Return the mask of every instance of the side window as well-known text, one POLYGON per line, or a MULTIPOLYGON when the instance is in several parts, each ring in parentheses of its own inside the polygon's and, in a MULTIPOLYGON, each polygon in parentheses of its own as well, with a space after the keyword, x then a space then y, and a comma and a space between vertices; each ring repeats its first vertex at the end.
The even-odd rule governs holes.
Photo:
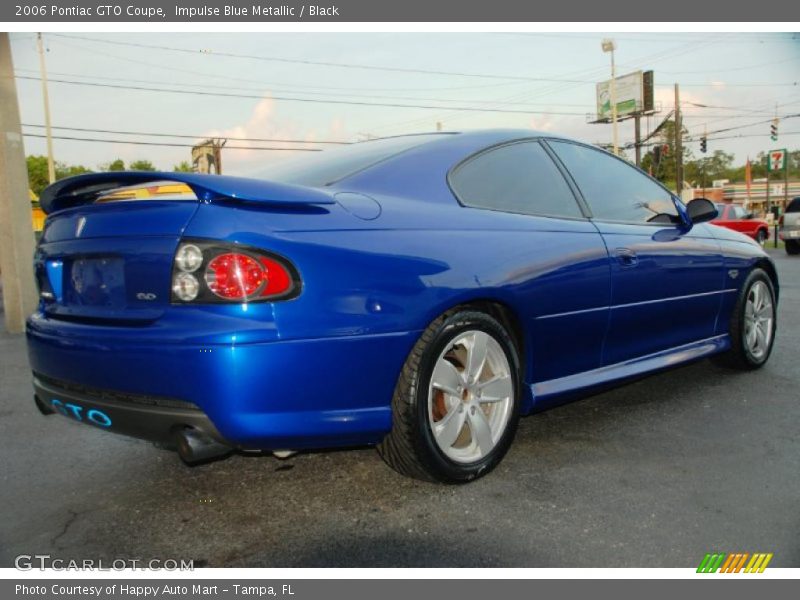
POLYGON ((674 223, 679 217, 670 193, 634 167, 617 158, 595 149, 585 146, 572 143, 552 140, 548 142, 569 171, 597 219, 638 223, 674 223))
POLYGON ((563 217, 583 217, 582 213, 568 184, 552 159, 538 142, 516 142, 493 149, 480 154, 457 167, 451 174, 450 183, 458 199, 466 206, 523 214, 563 217))

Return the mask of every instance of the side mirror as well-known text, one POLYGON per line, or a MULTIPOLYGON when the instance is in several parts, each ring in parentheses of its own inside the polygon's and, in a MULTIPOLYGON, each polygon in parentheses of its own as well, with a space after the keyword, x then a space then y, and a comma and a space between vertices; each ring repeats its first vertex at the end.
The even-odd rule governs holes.
POLYGON ((707 222, 713 220, 719 215, 715 205, 710 200, 703 198, 695 198, 688 203, 686 209, 687 214, 692 224, 707 222))

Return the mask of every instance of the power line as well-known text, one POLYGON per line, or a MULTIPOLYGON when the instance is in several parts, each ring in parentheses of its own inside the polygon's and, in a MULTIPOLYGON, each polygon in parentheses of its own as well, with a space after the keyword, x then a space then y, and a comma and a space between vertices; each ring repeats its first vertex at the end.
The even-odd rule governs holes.
MULTIPOLYGON (((707 139, 711 140, 717 140, 736 139, 743 138, 762 137, 767 134, 740 134, 736 135, 726 136, 710 137, 707 139)), ((779 136, 791 136, 800 135, 800 131, 793 131, 789 132, 781 132, 779 136)))
MULTIPOLYGON (((265 86, 286 86, 322 90, 336 90, 341 91, 352 90, 355 86, 336 86, 316 85, 258 80, 250 78, 234 77, 217 73, 210 72, 206 69, 199 71, 143 61, 104 52, 103 58, 111 58, 147 67, 203 77, 204 79, 211 78, 243 82, 265 86)), ((373 87, 357 86, 358 90, 392 92, 439 91, 494 88, 500 86, 515 86, 525 84, 525 81, 518 81, 500 82, 494 81, 490 83, 466 85, 416 88, 405 86, 399 88, 373 87)), ((58 39, 57 43, 70 48, 95 55, 96 52, 78 44, 68 43, 58 39)), ((102 77, 94 77, 100 79, 106 79, 102 77)))
MULTIPOLYGON (((54 33, 49 36, 60 38, 85 41, 96 43, 167 51, 195 55, 217 56, 242 59, 255 60, 328 67, 428 75, 465 77, 512 81, 546 82, 557 83, 595 83, 594 81, 559 78, 550 78, 463 72, 371 65, 302 59, 293 59, 282 57, 236 53, 206 49, 193 49, 159 45, 146 44, 116 40, 110 40, 81 36, 54 33)), ((740 83, 729 83, 725 85, 742 87, 759 86, 796 86, 799 82, 767 83, 762 84, 740 83)), ((713 84, 680 84, 685 86, 702 87, 715 86, 713 84)), ((709 43, 718 42, 724 40, 706 40, 700 43, 709 43)), ((669 56, 673 51, 663 51, 669 56)))
MULTIPOLYGON (((194 135, 128 131, 56 126, 51 127, 58 130, 124 135, 133 135, 149 137, 181 138, 185 139, 201 139, 208 138, 210 135, 194 135)), ((325 140, 319 141, 302 140, 269 138, 257 138, 235 137, 224 135, 219 137, 223 137, 228 140, 253 142, 284 143, 311 144, 325 144, 346 145, 352 143, 344 141, 329 141, 325 140)), ((43 125, 33 124, 22 124, 22 127, 43 128, 43 125)))
MULTIPOLYGON (((211 88, 245 91, 263 92, 265 88, 220 86, 197 83, 191 83, 168 81, 159 81, 124 78, 105 77, 72 73, 53 72, 49 74, 67 77, 75 77, 83 79, 93 79, 105 81, 122 81, 130 83, 140 83, 152 85, 166 85, 195 87, 200 87, 204 90, 211 88)), ((348 98, 365 98, 441 102, 460 102, 464 100, 455 98, 439 98, 419 97, 349 93, 313 92, 299 90, 273 89, 268 90, 272 93, 290 93, 317 96, 336 96, 348 98)), ((470 99, 470 103, 496 105, 537 106, 552 106, 555 102, 546 102, 536 103, 470 99)), ((559 102, 559 106, 565 106, 587 108, 586 104, 563 103, 559 102)), ((19 72, 34 73, 38 71, 30 69, 15 69, 19 72)), ((15 75, 19 78, 24 78, 24 75, 15 75)))
POLYGON ((415 74, 455 76, 488 79, 545 82, 592 83, 594 82, 554 78, 541 78, 520 76, 447 71, 371 65, 302 59, 293 59, 282 57, 244 54, 204 49, 195 50, 168 46, 145 44, 115 40, 107 40, 80 36, 52 33, 54 37, 87 41, 97 43, 159 50, 198 55, 222 56, 223 57, 318 66, 415 74))
MULTIPOLYGON (((108 139, 89 138, 66 136, 52 136, 53 139, 88 142, 108 143, 138 145, 168 147, 184 147, 193 148, 194 144, 189 144, 158 142, 153 142, 130 140, 108 139)), ((292 147, 288 148, 270 147, 232 146, 225 145, 226 149, 252 150, 267 151, 286 151, 309 152, 318 152, 323 150, 319 148, 298 148, 292 147)), ((39 138, 45 138, 48 136, 37 134, 24 133, 24 137, 39 138)))
MULTIPOLYGON (((51 74, 109 81, 126 81, 154 85, 178 85, 177 83, 160 81, 88 76, 71 73, 55 73, 51 74)), ((486 104, 492 106, 552 106, 554 102, 518 102, 507 100, 469 100, 473 103, 486 104)), ((417 100, 439 102, 458 102, 458 99, 430 98, 420 98, 374 95, 346 94, 332 94, 345 97, 384 98, 395 98, 405 100, 417 100)), ((84 81, 58 80, 50 79, 50 81, 69 83, 77 85, 81 84, 101 86, 105 84, 92 81, 84 81)), ((699 108, 718 108, 724 110, 740 110, 734 107, 721 107, 711 106, 689 102, 684 102, 683 104, 699 108)), ((561 106, 578 107, 582 108, 587 112, 591 112, 597 107, 584 104, 566 103, 557 103, 561 106)), ((213 86, 203 85, 204 90, 210 87, 215 88, 259 91, 258 88, 232 88, 228 86, 213 86)), ((586 113, 549 112, 535 111, 536 114, 579 115, 585 115, 586 113)), ((685 117, 710 118, 720 116, 711 114, 696 115, 688 114, 685 117)), ((739 115, 724 115, 725 117, 738 118, 745 118, 751 116, 749 113, 739 115)), ((39 80, 34 76, 16 75, 20 79, 26 79, 39 80)), ((299 91, 295 92, 302 94, 322 95, 324 94, 299 91)), ((771 111, 748 111, 746 112, 771 114, 771 111)), ((293 140, 255 140, 258 141, 271 141, 290 142, 293 140)), ((448 110, 451 108, 447 105, 435 108, 444 110, 448 110)), ((341 141, 333 142, 315 142, 318 143, 349 143, 341 141)), ((18 69, 18 71, 32 72, 32 70, 24 69, 18 69)), ((181 85, 198 86, 201 84, 182 84, 181 85)), ((194 90, 181 90, 183 94, 194 90)), ((167 136, 171 137, 195 137, 193 136, 167 136)), ((120 84, 112 84, 121 87, 129 88, 120 84)), ((156 91, 174 91, 160 89, 156 91)), ((403 105, 416 108, 415 105, 403 105)), ((114 130, 107 133, 119 133, 114 130)), ((299 139, 297 143, 306 143, 299 139)), ((130 89, 141 89, 134 86, 130 89)), ((198 90, 199 93, 206 93, 202 90, 198 90)), ((248 141, 246 137, 241 139, 248 141)))
MULTIPOLYGON (((652 43, 656 41, 667 40, 695 42, 702 42, 707 41, 707 34, 703 33, 691 34, 693 33, 679 34, 674 33, 641 33, 642 37, 632 37, 637 34, 629 33, 621 35, 613 35, 614 39, 626 41, 652 43)), ((751 39, 747 34, 731 33, 724 38, 714 41, 725 43, 756 43, 760 44, 771 43, 781 43, 788 42, 795 43, 800 41, 797 33, 786 34, 791 37, 781 37, 774 34, 770 39, 751 39)), ((599 39, 602 34, 588 33, 512 32, 498 32, 494 35, 534 37, 551 37, 569 39, 580 38, 599 39)))
MULTIPOLYGON (((392 103, 376 103, 351 100, 321 99, 303 98, 284 96, 269 96, 270 99, 283 101, 307 103, 348 105, 374 107, 403 108, 411 108, 468 112, 486 112, 537 115, 542 114, 569 116, 584 116, 585 112, 536 111, 516 109, 488 108, 469 106, 444 106, 392 103)), ((72 85, 116 89, 120 89, 192 95, 252 99, 264 100, 266 96, 260 95, 226 93, 220 92, 207 92, 191 90, 184 90, 115 84, 106 84, 58 79, 48 79, 48 83, 58 83, 72 85)), ((39 78, 27 76, 17 76, 17 79, 28 80, 38 80, 39 78)))

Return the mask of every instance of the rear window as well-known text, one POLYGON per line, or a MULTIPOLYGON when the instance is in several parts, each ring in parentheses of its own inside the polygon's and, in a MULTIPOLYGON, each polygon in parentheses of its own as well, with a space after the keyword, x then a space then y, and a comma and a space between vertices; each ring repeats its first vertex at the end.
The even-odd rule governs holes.
POLYGON ((793 213, 800 212, 800 197, 796 197, 792 199, 786 209, 786 213, 793 213))
POLYGON ((330 185, 338 181, 394 156, 437 139, 442 139, 443 134, 420 134, 422 135, 404 136, 361 142, 329 149, 280 162, 256 172, 251 176, 282 183, 319 187, 330 185))
POLYGON ((102 194, 96 199, 95 203, 148 200, 197 200, 196 196, 189 186, 183 183, 166 181, 156 181, 145 184, 139 184, 116 188, 102 194))

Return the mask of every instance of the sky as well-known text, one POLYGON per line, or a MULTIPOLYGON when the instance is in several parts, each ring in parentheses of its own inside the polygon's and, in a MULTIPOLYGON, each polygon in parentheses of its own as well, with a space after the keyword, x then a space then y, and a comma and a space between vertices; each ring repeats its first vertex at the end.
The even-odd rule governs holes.
MULTIPOLYGON (((99 139, 103 142, 54 139, 55 160, 94 168, 118 158, 150 160, 163 171, 191 158, 189 146, 131 145, 121 141, 190 145, 209 135, 230 139, 222 155, 225 174, 248 174, 268 164, 300 155, 299 148, 325 148, 328 141, 347 141, 441 129, 451 131, 503 127, 533 129, 567 135, 593 143, 611 143, 612 126, 590 123, 596 108, 596 83, 610 77, 610 56, 600 50, 603 37, 615 39, 617 76, 637 70, 655 71, 655 99, 662 112, 641 122, 646 135, 674 108, 674 83, 679 83, 684 122, 694 140, 687 143, 696 158, 700 156, 698 137, 709 131, 709 152, 719 149, 735 154, 737 164, 775 147, 800 148, 800 117, 781 120, 778 143, 769 140, 769 118, 800 114, 800 33, 607 33, 244 33, 208 34, 84 33, 44 34, 52 126, 89 130, 53 129, 54 136, 99 139), (307 143, 234 140, 230 138, 302 141, 307 143)), ((11 37, 26 154, 45 154, 45 140, 27 134, 43 135, 44 114, 36 36, 32 33, 11 33, 11 37)), ((618 123, 620 144, 633 142, 633 120, 618 123)))

